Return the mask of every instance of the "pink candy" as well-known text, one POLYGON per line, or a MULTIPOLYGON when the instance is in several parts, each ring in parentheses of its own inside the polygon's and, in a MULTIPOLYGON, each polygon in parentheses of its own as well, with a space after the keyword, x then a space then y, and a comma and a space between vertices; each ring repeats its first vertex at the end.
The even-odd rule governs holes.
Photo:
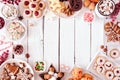
POLYGON ((1 56, 0 54, 0 65, 8 58, 9 52, 8 50, 4 52, 3 52, 1 56))
POLYGON ((21 3, 21 0, 0 0, 0 2, 4 3, 5 4, 14 4, 18 5, 20 1, 21 3))
POLYGON ((94 19, 94 14, 90 12, 85 12, 84 15, 84 21, 86 22, 90 22, 91 23, 94 19))

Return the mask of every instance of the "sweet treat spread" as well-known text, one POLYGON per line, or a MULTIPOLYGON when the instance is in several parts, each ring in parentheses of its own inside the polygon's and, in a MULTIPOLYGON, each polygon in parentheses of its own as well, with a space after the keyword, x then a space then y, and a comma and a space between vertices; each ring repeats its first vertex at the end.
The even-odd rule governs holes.
POLYGON ((62 72, 56 72, 56 70, 52 64, 49 68, 48 72, 40 74, 40 77, 44 80, 61 80, 62 77, 63 79, 64 73, 62 72))
POLYGON ((2 72, 0 74, 0 80, 32 80, 33 76, 34 75, 30 72, 29 68, 27 68, 25 63, 21 62, 17 63, 13 62, 9 63, 6 63, 3 67, 2 72), (22 67, 19 65, 24 65, 22 67))
POLYGON ((108 22, 106 22, 104 26, 105 34, 107 38, 107 42, 115 42, 120 41, 120 36, 119 38, 120 32, 120 24, 119 26, 120 22, 114 23, 110 21, 108 22))
POLYGON ((76 11, 79 11, 82 7, 82 0, 49 0, 49 6, 52 11, 56 14, 60 15, 69 16, 73 15, 76 11))
POLYGON ((39 62, 37 61, 35 66, 35 70, 38 71, 45 71, 45 66, 46 68, 45 62, 41 61, 39 62))
POLYGON ((110 52, 110 56, 113 58, 117 58, 120 57, 120 51, 117 49, 112 49, 110 52))
POLYGON ((23 36, 25 33, 25 29, 22 23, 17 21, 12 21, 12 23, 11 21, 7 27, 7 32, 10 39, 14 40, 18 40, 23 37, 23 36))
POLYGON ((2 29, 4 27, 5 23, 4 19, 1 17, 0 18, 0 29, 2 29))
POLYGON ((108 16, 109 15, 113 12, 115 8, 115 4, 113 0, 101 0, 98 4, 97 8, 100 14, 104 16, 108 16))
POLYGON ((100 0, 84 0, 84 6, 89 8, 90 10, 94 10, 96 5, 100 0))
POLYGON ((23 7, 25 8, 23 14, 24 17, 31 18, 29 17, 39 18, 43 15, 46 8, 46 2, 43 0, 31 0, 33 1, 28 0, 24 0, 23 3, 23 7))
POLYGON ((11 5, 5 4, 2 8, 1 12, 3 16, 7 19, 13 19, 17 17, 18 11, 13 5, 11 5))
POLYGON ((23 49, 24 51, 23 45, 19 44, 13 46, 13 51, 14 53, 19 55, 23 53, 23 49))

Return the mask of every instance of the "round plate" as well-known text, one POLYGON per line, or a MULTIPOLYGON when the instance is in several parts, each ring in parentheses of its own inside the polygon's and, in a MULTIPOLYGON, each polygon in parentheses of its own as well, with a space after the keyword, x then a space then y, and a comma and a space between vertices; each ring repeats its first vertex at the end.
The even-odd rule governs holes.
POLYGON ((2 5, 1 11, 2 17, 3 17, 5 18, 3 19, 10 20, 15 19, 16 18, 18 14, 18 10, 17 7, 11 4, 3 4, 3 7, 2 5), (16 9, 16 15, 15 13, 14 17, 8 17, 8 18, 5 16, 4 16, 3 11, 3 9, 6 9, 4 8, 5 6, 14 7, 12 8, 16 9))
POLYGON ((7 38, 13 41, 21 41, 23 38, 24 40, 24 38, 26 35, 27 30, 26 27, 21 21, 17 20, 12 20, 14 21, 10 21, 5 28, 5 30, 7 38), (10 38, 10 35, 7 29, 9 27, 10 23, 12 23, 13 22, 17 22, 22 25, 25 31, 24 32, 19 39, 14 39, 10 38))
MULTIPOLYGON (((13 63, 13 62, 17 64, 20 62, 25 63, 26 67, 29 68, 31 74, 32 72, 33 76, 34 74, 33 70, 30 65, 26 62, 22 60, 16 59, 10 59, 6 61, 0 66, 0 73, 2 71, 5 65, 5 64, 9 63, 13 63)), ((33 77, 31 80, 34 80, 34 75, 33 77)))

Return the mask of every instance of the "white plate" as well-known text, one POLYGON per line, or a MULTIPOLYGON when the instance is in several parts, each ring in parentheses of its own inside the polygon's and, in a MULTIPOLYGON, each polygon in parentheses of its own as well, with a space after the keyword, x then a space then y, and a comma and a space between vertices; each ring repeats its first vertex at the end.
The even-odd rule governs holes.
POLYGON ((30 65, 26 62, 22 60, 16 59, 10 59, 6 61, 0 66, 0 74, 3 69, 5 65, 5 64, 9 63, 13 63, 13 62, 17 64, 18 63, 20 62, 25 63, 26 67, 29 68, 31 74, 32 73, 33 74, 33 78, 30 80, 34 80, 34 74, 33 70, 30 65))
POLYGON ((26 27, 23 22, 22 22, 18 20, 12 20, 14 21, 10 21, 5 28, 6 36, 7 38, 13 41, 19 41, 23 40, 26 35, 27 30, 26 27), (24 32, 22 36, 18 39, 15 40, 15 39, 10 38, 10 35, 7 30, 7 27, 9 27, 9 24, 12 22, 16 22, 20 23, 23 27, 25 31, 24 32))

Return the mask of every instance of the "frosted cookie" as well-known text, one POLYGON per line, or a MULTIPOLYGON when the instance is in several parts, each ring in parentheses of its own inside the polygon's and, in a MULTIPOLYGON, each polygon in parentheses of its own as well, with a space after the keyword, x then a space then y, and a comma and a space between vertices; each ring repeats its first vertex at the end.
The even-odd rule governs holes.
POLYGON ((105 62, 105 58, 103 57, 98 57, 96 61, 97 64, 99 65, 103 65, 105 62))
POLYGON ((113 58, 118 58, 120 55, 120 51, 117 49, 112 49, 110 52, 110 56, 113 58))
POLYGON ((105 74, 105 75, 108 80, 112 80, 114 77, 114 73, 111 71, 107 71, 105 74))
POLYGON ((105 73, 105 69, 104 66, 97 66, 96 71, 98 72, 96 73, 104 74, 105 73))
POLYGON ((113 80, 120 80, 120 77, 114 77, 113 80))
POLYGON ((115 68, 113 72, 114 72, 115 76, 120 77, 120 68, 115 68))
POLYGON ((110 70, 114 67, 113 66, 112 62, 108 61, 106 61, 104 65, 104 66, 106 70, 110 70))

